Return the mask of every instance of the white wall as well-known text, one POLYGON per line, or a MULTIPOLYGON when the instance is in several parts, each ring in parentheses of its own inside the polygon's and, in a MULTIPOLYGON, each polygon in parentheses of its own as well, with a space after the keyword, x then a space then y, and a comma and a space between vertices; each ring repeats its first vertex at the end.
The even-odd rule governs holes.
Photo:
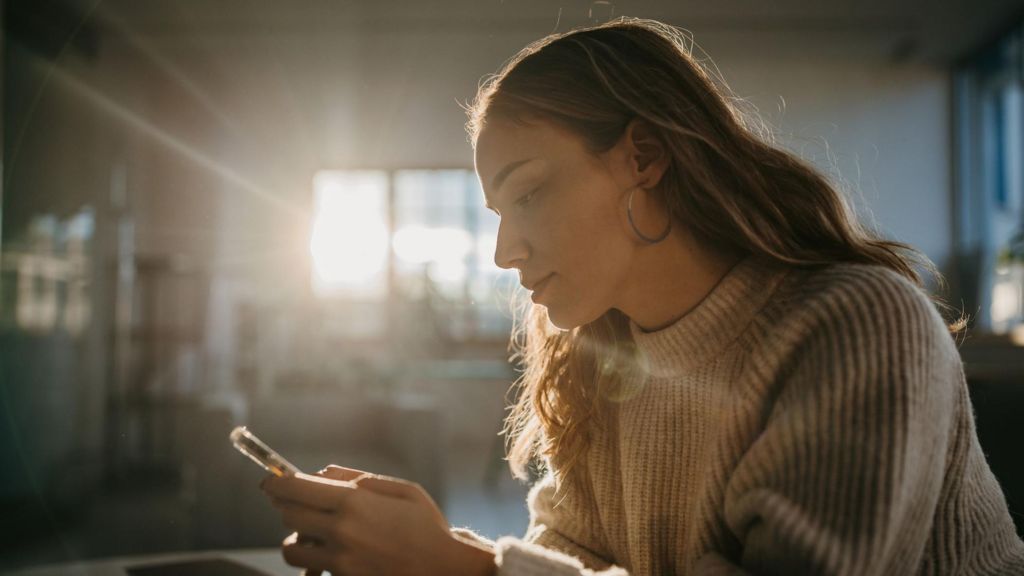
MULTIPOLYGON (((443 30, 377 27, 363 32, 292 34, 206 34, 142 37, 142 41, 170 62, 175 72, 195 83, 199 96, 177 89, 173 102, 157 99, 150 119, 171 134, 200 129, 198 139, 181 134, 220 167, 248 181, 244 187, 226 180, 214 170, 196 168, 220 184, 203 189, 220 200, 212 211, 207 199, 193 212, 154 201, 155 212, 142 216, 140 246, 158 248, 163 241, 154 231, 179 227, 197 232, 216 230, 219 256, 232 260, 240 253, 263 253, 268 258, 253 265, 267 272, 294 261, 295 252, 281 251, 283 244, 302 252, 303 219, 284 221, 285 204, 300 212, 309 208, 312 173, 322 167, 472 167, 472 153, 464 135, 464 114, 457 103, 470 101, 479 82, 522 46, 551 29, 443 30), (196 116, 183 124, 175 115, 182 105, 192 108, 196 116), (255 188, 276 196, 283 202, 269 200, 255 188)), ((870 37, 773 33, 752 34, 695 31, 696 37, 738 94, 750 100, 780 131, 780 141, 831 172, 828 153, 835 157, 840 176, 856 189, 854 200, 864 214, 873 214, 884 233, 920 247, 941 266, 950 255, 949 74, 924 64, 892 63, 870 37)), ((109 52, 131 49, 117 41, 104 45, 109 52)), ((163 82, 173 85, 176 79, 167 74, 163 82)))
POLYGON ((920 65, 893 63, 886 60, 814 55, 810 47, 805 55, 775 54, 770 51, 751 51, 741 56, 725 49, 717 62, 735 91, 755 104, 770 123, 778 127, 779 142, 808 159, 843 185, 862 217, 886 236, 920 248, 942 269, 948 269, 952 252, 951 98, 949 72, 920 65))

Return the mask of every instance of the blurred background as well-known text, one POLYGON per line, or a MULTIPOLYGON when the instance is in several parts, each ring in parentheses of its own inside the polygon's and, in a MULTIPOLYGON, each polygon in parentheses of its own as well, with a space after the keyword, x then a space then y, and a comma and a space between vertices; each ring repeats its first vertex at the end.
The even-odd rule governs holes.
POLYGON ((862 216, 885 235, 920 247, 946 275, 948 301, 974 318, 962 348, 983 447, 1022 527, 1024 523, 1024 474, 1018 457, 1024 396, 1024 2, 1005 0, 644 1, 506 0, 387 1, 293 0, 2 0, 2 169, 0 255, 0 480, 0 570, 49 563, 168 551, 276 546, 287 533, 256 487, 263 473, 229 447, 227 432, 243 423, 307 472, 332 463, 408 478, 425 486, 454 526, 469 526, 489 537, 524 534, 528 519, 524 499, 529 486, 510 478, 499 433, 518 371, 507 359, 517 276, 493 265, 497 217, 484 208, 462 110, 484 77, 533 39, 621 15, 655 18, 689 30, 728 83, 776 129, 779 143, 813 162, 843 187, 862 216))

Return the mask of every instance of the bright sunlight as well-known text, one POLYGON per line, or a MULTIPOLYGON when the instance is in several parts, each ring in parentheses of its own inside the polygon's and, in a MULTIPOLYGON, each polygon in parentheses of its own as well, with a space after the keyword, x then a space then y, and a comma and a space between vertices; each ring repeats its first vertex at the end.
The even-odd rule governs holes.
POLYGON ((388 231, 384 219, 385 210, 386 176, 378 172, 320 171, 314 177, 315 211, 310 244, 313 261, 313 289, 319 295, 336 295, 374 297, 383 294, 385 269, 388 247, 388 231))

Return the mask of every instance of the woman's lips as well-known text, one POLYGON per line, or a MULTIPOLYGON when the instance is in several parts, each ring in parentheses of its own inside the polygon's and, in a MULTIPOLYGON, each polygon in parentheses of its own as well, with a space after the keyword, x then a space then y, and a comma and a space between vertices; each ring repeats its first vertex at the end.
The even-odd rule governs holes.
POLYGON ((554 275, 553 273, 547 277, 534 286, 531 296, 532 301, 537 302, 542 295, 546 287, 550 282, 554 275))

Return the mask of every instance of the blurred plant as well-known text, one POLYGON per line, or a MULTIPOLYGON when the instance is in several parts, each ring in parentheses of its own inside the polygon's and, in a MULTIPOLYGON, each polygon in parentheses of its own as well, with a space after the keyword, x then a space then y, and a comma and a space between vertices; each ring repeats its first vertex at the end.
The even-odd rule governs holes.
POLYGON ((999 252, 997 258, 997 265, 1001 267, 1007 267, 1014 263, 1024 264, 1024 228, 1015 234, 999 252))
POLYGON ((1024 326, 1024 229, 1015 234, 999 252, 996 263, 994 281, 992 286, 991 315, 991 330, 996 333, 1014 332, 1018 326, 1024 326))

